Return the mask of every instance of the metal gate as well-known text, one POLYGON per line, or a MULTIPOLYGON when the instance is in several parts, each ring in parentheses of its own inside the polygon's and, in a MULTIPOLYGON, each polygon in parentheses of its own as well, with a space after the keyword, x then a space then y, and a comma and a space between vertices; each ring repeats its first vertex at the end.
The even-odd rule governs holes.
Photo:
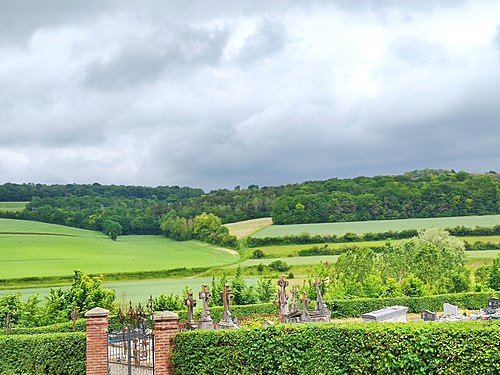
POLYGON ((143 332, 139 329, 135 328, 126 328, 120 332, 108 333, 108 375, 154 375, 154 335, 143 332))

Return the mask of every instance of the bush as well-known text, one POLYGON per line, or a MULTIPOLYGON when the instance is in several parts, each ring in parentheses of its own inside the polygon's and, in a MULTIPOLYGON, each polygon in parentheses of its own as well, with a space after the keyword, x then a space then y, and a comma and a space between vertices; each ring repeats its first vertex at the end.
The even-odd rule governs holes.
POLYGON ((269 264, 269 268, 270 268, 273 270, 280 272, 285 272, 290 269, 290 267, 287 263, 280 260, 278 260, 269 264))
POLYGON ((261 249, 257 249, 253 251, 252 256, 253 259, 260 259, 264 257, 265 255, 264 251, 261 250, 261 249))
POLYGON ((48 374, 55 375, 85 375, 86 353, 86 335, 82 332, 76 333, 65 333, 30 335, 10 335, 0 336, 0 374, 13 374, 42 375, 48 374))
POLYGON ((371 324, 350 323, 338 324, 284 325, 236 330, 180 332, 174 339, 173 363, 176 374, 344 374, 356 373, 387 374, 393 373, 418 374, 446 373, 453 374, 498 374, 500 370, 500 352, 497 347, 500 337, 500 325, 496 322, 465 322, 449 324, 436 324, 427 322, 409 324, 385 323, 371 324))

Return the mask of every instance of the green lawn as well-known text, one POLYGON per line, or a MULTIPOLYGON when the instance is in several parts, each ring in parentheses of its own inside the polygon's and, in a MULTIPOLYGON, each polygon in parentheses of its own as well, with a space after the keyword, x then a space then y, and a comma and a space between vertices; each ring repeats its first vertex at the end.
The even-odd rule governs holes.
POLYGON ((113 241, 101 233, 35 222, 0 219, 0 279, 31 277, 72 275, 74 269, 78 269, 85 273, 105 273, 165 270, 184 267, 188 268, 218 266, 230 264, 239 260, 239 254, 231 250, 222 249, 196 241, 177 242, 160 236, 120 236, 117 241, 113 241), (37 234, 20 234, 32 232, 37 234))
POLYGON ((0 211, 5 211, 14 212, 21 211, 27 206, 25 205, 29 202, 0 202, 0 211))
POLYGON ((424 229, 432 227, 443 228, 461 226, 469 227, 484 226, 492 226, 500 224, 500 215, 487 215, 483 216, 473 216, 438 218, 429 218, 394 220, 369 221, 359 222, 329 223, 305 224, 283 225, 273 225, 263 229, 253 234, 253 236, 258 238, 265 237, 278 237, 288 235, 299 235, 303 233, 308 233, 312 235, 330 235, 334 234, 339 236, 348 232, 352 232, 357 234, 385 232, 391 230, 396 231, 400 231, 404 229, 424 229))

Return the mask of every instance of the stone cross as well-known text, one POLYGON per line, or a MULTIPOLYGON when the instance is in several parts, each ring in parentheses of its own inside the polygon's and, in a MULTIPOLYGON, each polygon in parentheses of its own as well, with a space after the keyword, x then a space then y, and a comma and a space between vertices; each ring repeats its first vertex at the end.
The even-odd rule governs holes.
POLYGON ((195 308, 197 303, 196 301, 193 297, 193 293, 190 291, 188 291, 187 298, 184 299, 184 303, 187 307, 188 317, 187 326, 190 330, 194 327, 196 327, 193 314, 194 310, 194 306, 195 308))
POLYGON ((285 280, 285 278, 283 274, 280 279, 277 284, 278 284, 279 288, 278 300, 280 312, 280 317, 286 316, 289 314, 288 303, 288 296, 286 292, 286 288, 289 284, 289 282, 285 280))
POLYGON ((231 317, 231 313, 229 311, 229 307, 230 301, 233 297, 233 295, 230 290, 228 284, 224 284, 223 290, 221 294, 221 298, 223 302, 223 309, 222 318, 218 326, 219 329, 230 328, 237 328, 231 317))
POLYGON ((294 313, 297 312, 297 302, 298 290, 296 286, 294 285, 291 290, 292 300, 290 311, 290 313, 294 313))
POLYGON ((319 312, 323 312, 327 310, 327 307, 325 302, 322 296, 320 287, 321 287, 322 284, 318 277, 317 279, 316 277, 315 284, 313 285, 315 285, 317 293, 316 303, 315 310, 319 312))
POLYGON ((302 305, 303 303, 303 310, 301 316, 301 321, 310 321, 310 318, 308 310, 308 305, 310 301, 310 300, 307 295, 306 291, 303 291, 303 295, 301 299, 302 305))
POLYGON ((209 301, 211 298, 211 294, 207 285, 203 284, 199 293, 199 297, 202 302, 202 313, 201 318, 199 321, 199 329, 205 330, 209 330, 214 329, 213 321, 210 314, 209 307, 209 301))

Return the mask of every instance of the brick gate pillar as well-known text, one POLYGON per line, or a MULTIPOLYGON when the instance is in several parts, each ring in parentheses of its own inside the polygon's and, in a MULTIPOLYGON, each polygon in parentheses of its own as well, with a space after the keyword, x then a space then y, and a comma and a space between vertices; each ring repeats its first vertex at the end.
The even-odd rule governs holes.
POLYGON ((108 319, 109 311, 101 308, 96 307, 85 314, 86 322, 86 375, 107 375, 107 345, 108 319))
POLYGON ((173 346, 173 339, 179 330, 179 318, 177 313, 168 311, 164 311, 154 315, 155 326, 154 324, 154 338, 155 342, 154 346, 155 368, 155 375, 174 375, 173 365, 171 358, 173 346))

